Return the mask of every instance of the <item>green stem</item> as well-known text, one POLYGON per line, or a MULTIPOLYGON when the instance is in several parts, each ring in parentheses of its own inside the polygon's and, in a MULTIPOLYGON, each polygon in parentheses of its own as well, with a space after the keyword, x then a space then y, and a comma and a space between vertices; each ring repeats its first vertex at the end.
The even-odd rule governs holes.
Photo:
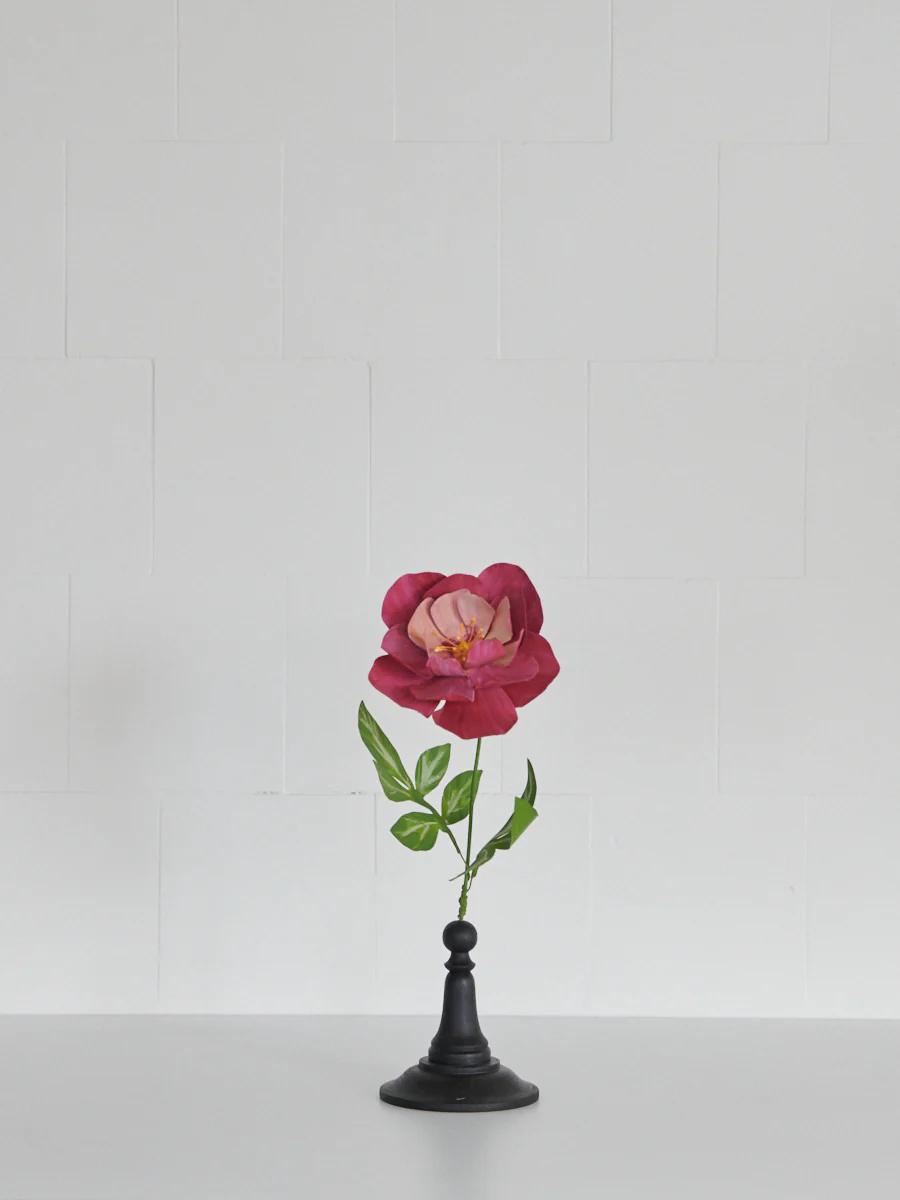
POLYGON ((443 818, 438 810, 422 797, 418 802, 437 817, 444 832, 446 832, 456 852, 462 861, 465 863, 465 859, 457 841, 450 827, 443 818))
POLYGON ((463 920, 467 910, 468 894, 470 883, 471 855, 473 828, 473 816, 475 799, 478 781, 478 771, 482 739, 477 739, 474 763, 472 774, 472 781, 468 821, 464 877, 460 895, 458 919, 463 920))

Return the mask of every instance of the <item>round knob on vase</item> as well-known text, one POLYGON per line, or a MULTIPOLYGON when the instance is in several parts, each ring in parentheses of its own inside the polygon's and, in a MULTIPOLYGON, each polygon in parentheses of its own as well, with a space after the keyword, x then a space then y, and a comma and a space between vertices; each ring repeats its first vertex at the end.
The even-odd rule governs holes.
POLYGON ((470 922, 463 920, 458 920, 448 923, 443 932, 443 942, 445 947, 453 953, 467 953, 473 949, 477 941, 477 932, 474 926, 470 922))

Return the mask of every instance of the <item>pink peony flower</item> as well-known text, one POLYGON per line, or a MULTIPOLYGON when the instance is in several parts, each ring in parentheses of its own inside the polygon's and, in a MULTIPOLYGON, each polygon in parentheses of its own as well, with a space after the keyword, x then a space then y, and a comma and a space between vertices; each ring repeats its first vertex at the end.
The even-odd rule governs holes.
POLYGON ((433 718, 438 725, 464 739, 503 734, 517 722, 517 710, 543 692, 560 670, 549 643, 540 635, 543 613, 539 597, 527 574, 518 566, 499 562, 486 568, 478 577, 462 574, 447 576, 431 572, 403 575, 386 591, 381 613, 388 630, 381 644, 386 653, 375 661, 368 676, 372 685, 395 702, 433 718))

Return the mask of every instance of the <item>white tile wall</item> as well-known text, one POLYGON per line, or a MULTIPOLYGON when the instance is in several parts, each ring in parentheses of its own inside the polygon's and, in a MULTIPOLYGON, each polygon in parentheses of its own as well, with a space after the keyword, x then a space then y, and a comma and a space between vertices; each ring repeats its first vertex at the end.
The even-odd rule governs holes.
POLYGON ((393 354, 434 354, 493 355, 496 346, 497 152, 492 146, 374 144, 365 146, 293 145, 288 152, 285 206, 285 346, 290 355, 376 357, 393 354))
POLYGON ((65 241, 65 149, 60 143, 0 142, 3 184, 0 188, 0 262, 3 268, 0 289, 0 356, 45 356, 61 354, 65 342, 64 269, 65 241))
POLYGON ((263 139, 290 137, 314 140, 391 140, 393 127, 393 14, 390 0, 179 0, 179 127, 182 136, 191 139, 263 139))
POLYGON ((809 936, 809 1000, 817 1010, 836 1016, 894 1017, 900 998, 900 966, 891 950, 900 934, 900 886, 893 861, 900 813, 896 791, 883 797, 813 797, 809 803, 808 872, 809 936))
POLYGON ((547 572, 566 576, 583 573, 585 557, 585 434, 586 372, 583 364, 392 362, 375 364, 372 443, 372 547, 374 567, 390 578, 403 573, 410 563, 466 563, 475 570, 499 560, 530 562, 540 558, 547 572), (426 513, 409 513, 410 463, 425 457, 430 471, 451 481, 457 463, 466 462, 466 486, 449 486, 429 500, 426 513))
POLYGON ((64 575, 28 576, 30 575, 0 575, 0 791, 64 789, 67 785, 69 616, 69 582, 64 575))
POLYGON ((166 1010, 197 1012, 281 1011, 290 1012, 371 1011, 375 961, 373 805, 372 796, 252 796, 196 795, 168 797, 163 803, 160 956, 160 1000, 166 1010), (347 912, 355 914, 353 922, 346 925, 347 912))
POLYGON ((600 1012, 690 1015, 700 1010, 710 1014, 782 1014, 802 1011, 804 980, 804 800, 770 794, 741 799, 653 796, 636 801, 613 798, 594 801, 594 917, 593 1006, 600 1012))
POLYGON ((75 144, 69 150, 67 219, 68 349, 78 355, 277 356, 281 342, 282 151, 276 144, 144 143, 75 144))
POLYGON ((386 630, 380 619, 380 595, 362 570, 293 574, 288 585, 285 755, 286 787, 293 792, 327 794, 371 791, 379 785, 371 758, 356 735, 357 705, 364 699, 411 767, 424 745, 421 739, 434 731, 434 744, 444 740, 442 732, 413 712, 397 709, 367 685, 366 676, 373 660, 381 653, 380 642, 386 630))
POLYGON ((551 792, 580 793, 589 779, 594 794, 705 793, 715 788, 716 587, 713 583, 666 580, 574 580, 545 586, 545 631, 565 668, 546 694, 520 712, 519 722, 504 740, 504 787, 521 787, 524 759, 531 757, 541 786, 551 792))
POLYGON ((503 147, 501 308, 503 353, 513 357, 572 357, 577 359, 694 358, 712 354, 715 332, 716 230, 716 156, 714 148, 672 144, 650 147, 616 143, 594 146, 532 144, 503 147))
POLYGON ((725 792, 752 793, 782 787, 794 793, 879 794, 896 791, 900 783, 896 733, 900 712, 900 589, 885 582, 860 579, 845 581, 748 581, 722 587, 720 622, 720 773, 725 792))
POLYGON ((813 375, 808 440, 807 495, 807 568, 810 575, 852 578, 859 576, 899 577, 900 563, 900 369, 889 366, 856 366, 817 370, 813 375))
POLYGON ((900 43, 900 9, 890 0, 832 0, 832 15, 830 115, 831 138, 837 141, 890 142, 895 138, 900 118, 900 91, 897 87, 897 48, 900 43))
MULTIPOLYGON (((409 763, 446 734, 369 687, 385 587, 403 570, 477 571, 494 559, 520 560, 537 580, 562 674, 505 738, 486 743, 476 842, 502 822, 530 755, 538 775, 540 819, 520 845, 488 866, 472 893, 483 1011, 900 1015, 892 949, 900 918, 892 861, 900 790, 900 452, 899 19, 889 0, 771 0, 751 5, 699 0, 480 0, 177 0, 6 0, 0 12, 0 975, 0 1011, 435 1011, 443 982, 441 928, 454 911, 453 856, 407 853, 388 833, 399 809, 371 795, 377 779, 353 727, 364 698, 409 763)), ((453 741, 453 772, 470 765, 474 746, 453 741)))
POLYGON ((0 998, 2 1012, 146 1011, 155 1005, 157 985, 158 810, 152 800, 130 789, 105 795, 74 794, 2 795, 0 801, 3 836, 0 840, 0 998))
POLYGON ((176 93, 176 33, 170 0, 29 0, 22 3, 7 3, 0 7, 0 74, 4 80, 0 98, 0 137, 29 138, 102 137, 167 138, 175 133, 176 93))
POLYGON ((609 138, 610 86, 610 0, 532 0, 514 5, 501 0, 465 0, 449 6, 437 0, 396 0, 397 135, 404 141, 474 141, 493 138, 562 141, 595 141, 609 138))
POLYGON ((73 580, 71 621, 71 776, 76 788, 105 788, 121 778, 161 789, 238 787, 250 793, 281 789, 283 780, 283 724, 285 599, 283 582, 273 577, 234 574, 191 578, 186 575, 121 576, 93 574, 73 580))
POLYGON ((149 569, 152 490, 152 369, 147 362, 58 360, 38 362, 0 361, 0 560, 14 570, 59 572, 111 568, 142 572, 149 569))
POLYGON ((365 364, 335 363, 160 363, 156 375, 156 488, 155 561, 161 569, 184 570, 228 564, 230 569, 282 572, 287 566, 317 580, 349 561, 358 566, 366 561, 369 377, 365 364))
POLYGON ((757 0, 753 3, 723 3, 719 0, 685 0, 677 5, 651 0, 615 0, 614 82, 615 136, 648 140, 701 141, 796 142, 823 141, 827 136, 829 29, 829 0, 757 0))
POLYGON ((753 575, 800 575, 803 567, 803 500, 804 425, 807 391, 806 373, 796 365, 772 368, 748 364, 714 363, 707 364, 593 365, 591 371, 590 455, 591 467, 591 570, 596 575, 655 577, 753 575))
POLYGON ((896 213, 900 199, 900 157, 880 146, 830 144, 819 146, 744 146, 723 148, 720 179, 719 348, 725 357, 845 362, 893 358, 900 321, 900 294, 895 286, 900 260, 896 213))

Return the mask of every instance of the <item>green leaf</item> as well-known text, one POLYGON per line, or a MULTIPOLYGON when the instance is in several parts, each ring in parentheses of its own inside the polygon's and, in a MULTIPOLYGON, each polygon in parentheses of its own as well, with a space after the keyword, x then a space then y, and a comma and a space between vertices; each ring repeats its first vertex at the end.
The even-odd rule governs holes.
POLYGON ((530 760, 526 760, 527 764, 527 779, 522 798, 526 800, 533 808, 535 801, 537 792, 536 777, 530 760))
POLYGON ((362 740, 371 754, 383 787, 386 779, 406 787, 412 794, 413 784, 396 750, 381 728, 369 712, 364 703, 360 703, 358 714, 358 729, 362 740))
POLYGON ((511 818, 510 837, 509 846, 515 843, 533 821, 537 818, 538 814, 533 806, 523 797, 516 797, 514 804, 514 811, 511 818))
POLYGON ((534 807, 537 792, 536 781, 532 765, 528 760, 526 785, 521 796, 515 799, 513 813, 500 830, 485 845, 478 853, 472 863, 470 871, 470 879, 474 879, 479 869, 490 861, 498 850, 508 850, 539 815, 534 807))
MULTIPOLYGON (((473 794, 473 773, 470 769, 452 778, 444 789, 442 800, 442 815, 447 824, 453 824, 467 817, 470 810, 473 794)), ((479 768, 474 783, 474 794, 477 794, 482 772, 479 768)))
POLYGON ((415 786, 418 793, 423 796, 438 786, 445 774, 449 764, 451 749, 450 744, 444 744, 424 751, 418 759, 415 771, 415 786))
POLYGON ((387 799, 395 803, 408 802, 418 802, 415 794, 406 784, 399 781, 381 769, 376 764, 376 768, 383 792, 387 799))
POLYGON ((429 850, 435 845, 440 827, 440 819, 432 813, 424 812, 413 812, 400 817, 391 828, 391 833, 405 846, 414 851, 424 851, 429 850))

